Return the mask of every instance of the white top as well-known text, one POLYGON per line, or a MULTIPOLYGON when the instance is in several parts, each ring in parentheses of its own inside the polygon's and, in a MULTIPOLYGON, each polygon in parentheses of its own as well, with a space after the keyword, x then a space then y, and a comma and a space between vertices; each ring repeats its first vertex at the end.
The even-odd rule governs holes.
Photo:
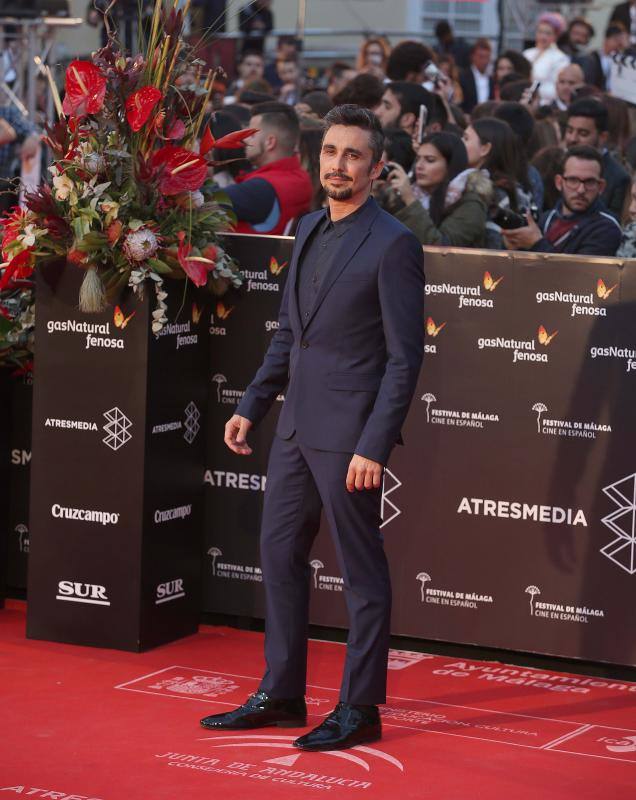
POLYGON ((475 80, 477 99, 477 104, 480 104, 489 100, 490 96, 490 80, 489 75, 481 72, 471 65, 471 70, 475 80))
POLYGON ((529 60, 532 65, 532 79, 540 81, 539 96, 542 104, 549 104, 556 96, 556 81, 559 71, 570 63, 570 58, 553 43, 548 49, 540 50, 535 47, 523 51, 524 57, 529 60))

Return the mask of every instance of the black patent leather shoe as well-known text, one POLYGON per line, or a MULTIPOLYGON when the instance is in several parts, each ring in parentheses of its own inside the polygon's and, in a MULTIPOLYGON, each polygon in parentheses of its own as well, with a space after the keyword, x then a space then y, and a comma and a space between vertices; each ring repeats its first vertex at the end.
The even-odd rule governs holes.
POLYGON ((360 744, 375 741, 381 739, 381 723, 379 711, 377 706, 347 704, 340 702, 332 713, 315 729, 295 741, 294 746, 300 749, 310 751, 324 751, 344 749, 360 744))
POLYGON ((287 727, 302 727, 306 725, 307 713, 304 697, 289 699, 277 699, 269 697, 265 692, 259 691, 249 697, 245 704, 229 712, 208 716, 200 721, 201 726, 207 729, 220 730, 231 729, 250 729, 270 726, 287 727))

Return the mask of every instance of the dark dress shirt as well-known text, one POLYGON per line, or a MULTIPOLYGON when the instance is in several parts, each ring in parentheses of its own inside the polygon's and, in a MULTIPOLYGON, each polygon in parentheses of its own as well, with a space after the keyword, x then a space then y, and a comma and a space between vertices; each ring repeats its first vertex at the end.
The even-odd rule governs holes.
POLYGON ((323 279, 333 265, 335 256, 339 249, 343 237, 347 235, 365 210, 371 201, 368 199, 360 208, 338 221, 332 222, 328 209, 324 220, 317 225, 303 251, 299 265, 296 289, 299 309, 303 326, 309 318, 323 279))

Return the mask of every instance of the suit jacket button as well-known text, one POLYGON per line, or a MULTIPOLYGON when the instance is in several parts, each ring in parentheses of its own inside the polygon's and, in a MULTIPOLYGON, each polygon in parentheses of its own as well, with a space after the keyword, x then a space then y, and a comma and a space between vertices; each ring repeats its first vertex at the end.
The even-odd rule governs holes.
POLYGON ((307 341, 303 341, 301 344, 302 349, 307 349, 309 348, 309 344, 307 341))

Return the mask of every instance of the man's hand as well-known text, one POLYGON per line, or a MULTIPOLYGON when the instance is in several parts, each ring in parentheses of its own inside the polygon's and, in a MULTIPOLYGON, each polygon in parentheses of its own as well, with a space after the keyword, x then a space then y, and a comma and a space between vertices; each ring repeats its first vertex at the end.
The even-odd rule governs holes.
POLYGON ((248 419, 235 414, 228 421, 225 426, 225 431, 224 442, 232 451, 240 455, 250 455, 252 450, 247 443, 246 439, 248 431, 252 426, 252 422, 248 419))
POLYGON ((351 460, 346 478, 346 487, 349 492, 365 489, 376 489, 380 488, 382 480, 383 465, 379 463, 355 454, 354 454, 351 460))
POLYGON ((507 249, 512 250, 530 250, 537 242, 543 238, 543 234, 530 213, 526 212, 526 217, 528 224, 524 227, 509 230, 503 229, 501 232, 507 249))

